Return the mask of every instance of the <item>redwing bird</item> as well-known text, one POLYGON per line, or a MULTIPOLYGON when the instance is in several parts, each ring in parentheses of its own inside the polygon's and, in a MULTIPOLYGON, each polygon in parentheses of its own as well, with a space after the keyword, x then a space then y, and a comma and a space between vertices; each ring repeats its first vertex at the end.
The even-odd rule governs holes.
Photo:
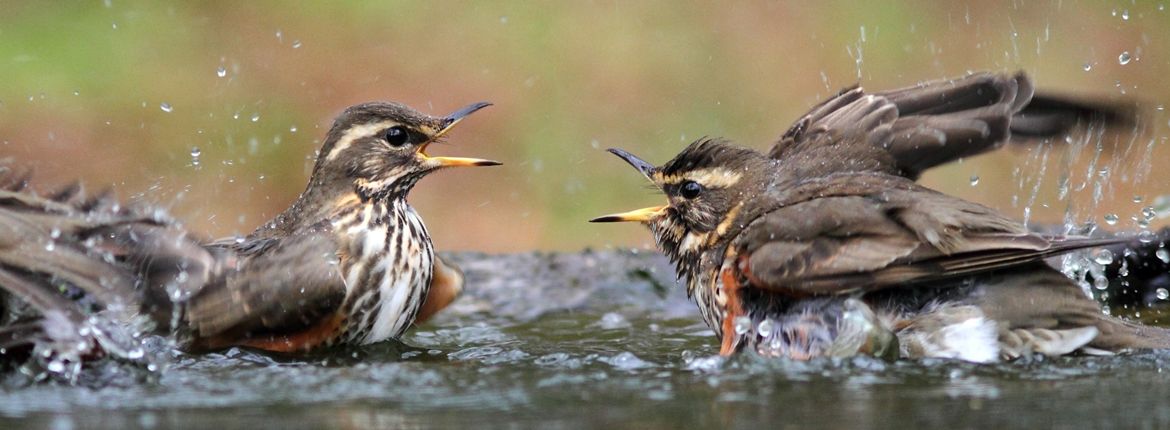
POLYGON ((849 89, 819 105, 797 122, 767 155, 714 139, 699 139, 662 166, 654 166, 622 150, 610 150, 640 171, 668 197, 666 205, 596 218, 594 222, 637 221, 648 224, 660 249, 673 261, 706 322, 721 339, 721 354, 728 355, 747 347, 762 353, 801 359, 822 355, 893 354, 908 357, 950 357, 983 362, 1033 353, 1110 352, 1130 348, 1170 348, 1170 335, 1165 330, 1135 325, 1108 316, 1069 279, 1045 263, 1044 258, 1125 240, 1043 237, 987 207, 936 192, 912 181, 925 168, 1002 145, 1014 132, 1039 137, 1062 131, 1092 109, 1040 100, 1044 109, 1029 110, 1033 87, 1024 75, 981 74, 950 81, 939 81, 885 93, 867 94, 860 88, 849 89))
POLYGON ((246 237, 204 244, 163 213, 140 205, 121 205, 109 196, 88 197, 75 186, 44 197, 26 190, 26 176, 0 174, 0 287, 37 310, 34 317, 12 321, 0 330, 0 348, 73 339, 78 332, 91 335, 108 349, 119 346, 88 326, 92 312, 114 309, 150 314, 160 327, 176 330, 183 348, 198 351, 244 346, 273 351, 293 352, 340 344, 367 344, 396 337, 449 304, 463 288, 462 272, 435 256, 428 232, 417 212, 407 203, 407 194, 421 177, 445 167, 499 165, 493 160, 431 156, 426 149, 467 116, 490 104, 476 103, 443 117, 430 117, 395 102, 372 102, 347 108, 335 121, 320 150, 308 186, 291 207, 246 237))

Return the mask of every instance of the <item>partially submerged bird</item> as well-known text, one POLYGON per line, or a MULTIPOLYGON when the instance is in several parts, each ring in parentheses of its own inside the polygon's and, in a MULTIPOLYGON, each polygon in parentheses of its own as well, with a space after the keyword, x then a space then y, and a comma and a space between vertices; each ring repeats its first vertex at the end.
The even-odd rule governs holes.
POLYGON ((0 315, 0 352, 34 344, 51 355, 62 341, 81 346, 75 356, 93 352, 97 343, 116 352, 126 348, 92 325, 96 312, 117 312, 124 315, 149 315, 159 328, 176 332, 181 347, 197 352, 242 345, 271 351, 294 352, 341 344, 362 345, 398 337, 413 324, 424 321, 454 300, 464 286, 461 271, 435 256, 427 229, 406 198, 418 180, 437 169, 466 166, 493 166, 501 163, 482 159, 430 156, 426 150, 468 115, 490 104, 476 103, 443 117, 431 117, 394 102, 372 102, 349 107, 336 119, 323 144, 306 189, 288 209, 246 237, 203 243, 162 212, 140 205, 123 205, 107 195, 87 196, 74 186, 44 197, 27 190, 27 176, 9 172, 0 177, 0 289, 30 306, 33 311, 0 315))
POLYGON ((1126 239, 1094 239, 1042 236, 989 208, 928 189, 913 181, 924 169, 1001 146, 1015 135, 1033 137, 1057 136, 1098 109, 1054 99, 1035 99, 1027 76, 984 73, 882 93, 866 94, 860 87, 849 89, 815 107, 789 130, 767 155, 714 139, 697 140, 664 165, 656 167, 622 150, 610 150, 640 171, 667 196, 668 204, 596 218, 595 222, 634 221, 648 224, 660 249, 673 261, 705 320, 721 340, 721 354, 728 355, 749 347, 763 354, 802 358, 863 354, 910 357, 944 357, 983 362, 1035 353, 1053 355, 1170 347, 1170 333, 1162 329, 1136 325, 1108 316, 1073 282, 1043 260, 1070 251, 1119 243, 1126 239))

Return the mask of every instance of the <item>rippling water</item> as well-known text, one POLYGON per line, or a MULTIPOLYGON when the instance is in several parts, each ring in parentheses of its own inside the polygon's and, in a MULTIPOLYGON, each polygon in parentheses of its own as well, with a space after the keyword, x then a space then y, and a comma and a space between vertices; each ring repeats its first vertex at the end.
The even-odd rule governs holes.
POLYGON ((694 426, 793 428, 820 427, 902 428, 909 426, 936 428, 961 419, 968 428, 1012 427, 1165 428, 1170 422, 1170 378, 1164 370, 1170 362, 1170 353, 1162 352, 1107 358, 1064 358, 987 366, 941 361, 889 363, 869 358, 801 363, 742 357, 731 360, 718 359, 716 342, 658 257, 629 254, 602 253, 585 255, 457 256, 467 270, 471 292, 440 318, 396 342, 305 357, 278 357, 238 349, 202 356, 173 354, 166 368, 155 373, 119 363, 101 363, 86 371, 78 386, 49 382, 27 384, 20 375, 10 375, 0 392, 0 428, 171 427, 190 428, 243 427, 331 428, 452 426, 587 427, 617 424, 646 428, 694 426), (502 271, 523 276, 500 277, 502 271))

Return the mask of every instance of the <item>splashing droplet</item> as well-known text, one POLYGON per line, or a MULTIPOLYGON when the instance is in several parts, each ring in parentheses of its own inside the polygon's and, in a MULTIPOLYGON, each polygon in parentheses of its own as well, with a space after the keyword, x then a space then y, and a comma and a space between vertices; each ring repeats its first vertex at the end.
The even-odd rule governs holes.
POLYGON ((258 122, 260 118, 260 114, 258 113, 254 113, 251 118, 251 121, 254 122, 258 122))
POLYGON ((293 49, 297 49, 301 47, 302 45, 300 41, 298 40, 294 40, 291 46, 292 46, 293 49))
POLYGON ((1109 225, 1114 225, 1118 222, 1119 218, 1116 214, 1109 213, 1111 214, 1108 214, 1104 215, 1104 221, 1109 225))
POLYGON ((227 71, 225 67, 221 66, 216 70, 216 75, 221 78, 226 77, 227 73, 227 71))
POLYGON ((1123 10, 1120 15, 1123 21, 1124 20, 1128 21, 1130 16, 1128 10, 1123 10))
POLYGON ((1153 219, 1157 216, 1157 212, 1152 206, 1148 206, 1141 209, 1141 213, 1144 219, 1148 221, 1153 219))
POLYGON ((1165 288, 1160 288, 1156 289, 1156 297, 1160 300, 1165 300, 1170 299, 1170 291, 1165 288))
POLYGON ((65 367, 64 363, 58 360, 52 360, 46 365, 48 371, 55 373, 61 373, 65 371, 65 367))
POLYGON ((1094 257, 1094 261, 1102 265, 1107 265, 1112 263, 1114 259, 1113 254, 1110 250, 1106 249, 1100 249, 1094 257))
POLYGON ((1164 248, 1159 249, 1155 252, 1155 256, 1164 263, 1170 264, 1170 253, 1164 248))
POLYGON ((1127 65, 1131 60, 1131 56, 1129 52, 1127 51, 1123 51, 1119 56, 1118 58, 1119 64, 1123 65, 1127 65))
POLYGON ((1092 65, 1091 63, 1084 63, 1082 67, 1085 72, 1087 72, 1091 71, 1093 66, 1092 65))
POLYGON ((1101 275, 1102 276, 1095 276, 1093 279, 1093 287, 1099 291, 1103 291, 1102 298, 1108 294, 1109 282, 1105 276, 1101 275))
POLYGON ((757 327, 757 331, 760 336, 766 338, 772 334, 773 330, 773 324, 770 319, 765 319, 761 321, 757 327))
POLYGON ((290 133, 295 133, 298 131, 298 127, 294 125, 291 125, 289 129, 290 133))
POLYGON ((737 317, 734 323, 734 331, 736 335, 742 335, 748 332, 751 327, 751 319, 745 316, 737 317))
POLYGON ((173 111, 173 106, 168 103, 164 102, 160 104, 160 109, 165 112, 169 113, 173 111))
POLYGON ((978 175, 972 175, 970 178, 970 186, 975 186, 979 184, 980 178, 978 175))

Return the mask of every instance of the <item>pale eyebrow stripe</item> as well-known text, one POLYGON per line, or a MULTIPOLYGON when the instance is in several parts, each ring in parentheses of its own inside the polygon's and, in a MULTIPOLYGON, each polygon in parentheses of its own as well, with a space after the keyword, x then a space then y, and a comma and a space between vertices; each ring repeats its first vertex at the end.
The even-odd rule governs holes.
POLYGON ((395 121, 382 121, 380 122, 370 123, 359 125, 351 126, 338 141, 326 156, 326 160, 331 160, 335 158, 345 149, 352 145, 353 142, 359 139, 371 136, 384 129, 397 124, 395 121))
POLYGON ((689 180, 697 182, 708 187, 719 187, 724 188, 732 186, 740 180, 742 176, 741 172, 719 167, 692 170, 681 175, 666 175, 662 176, 662 184, 677 184, 689 180))

